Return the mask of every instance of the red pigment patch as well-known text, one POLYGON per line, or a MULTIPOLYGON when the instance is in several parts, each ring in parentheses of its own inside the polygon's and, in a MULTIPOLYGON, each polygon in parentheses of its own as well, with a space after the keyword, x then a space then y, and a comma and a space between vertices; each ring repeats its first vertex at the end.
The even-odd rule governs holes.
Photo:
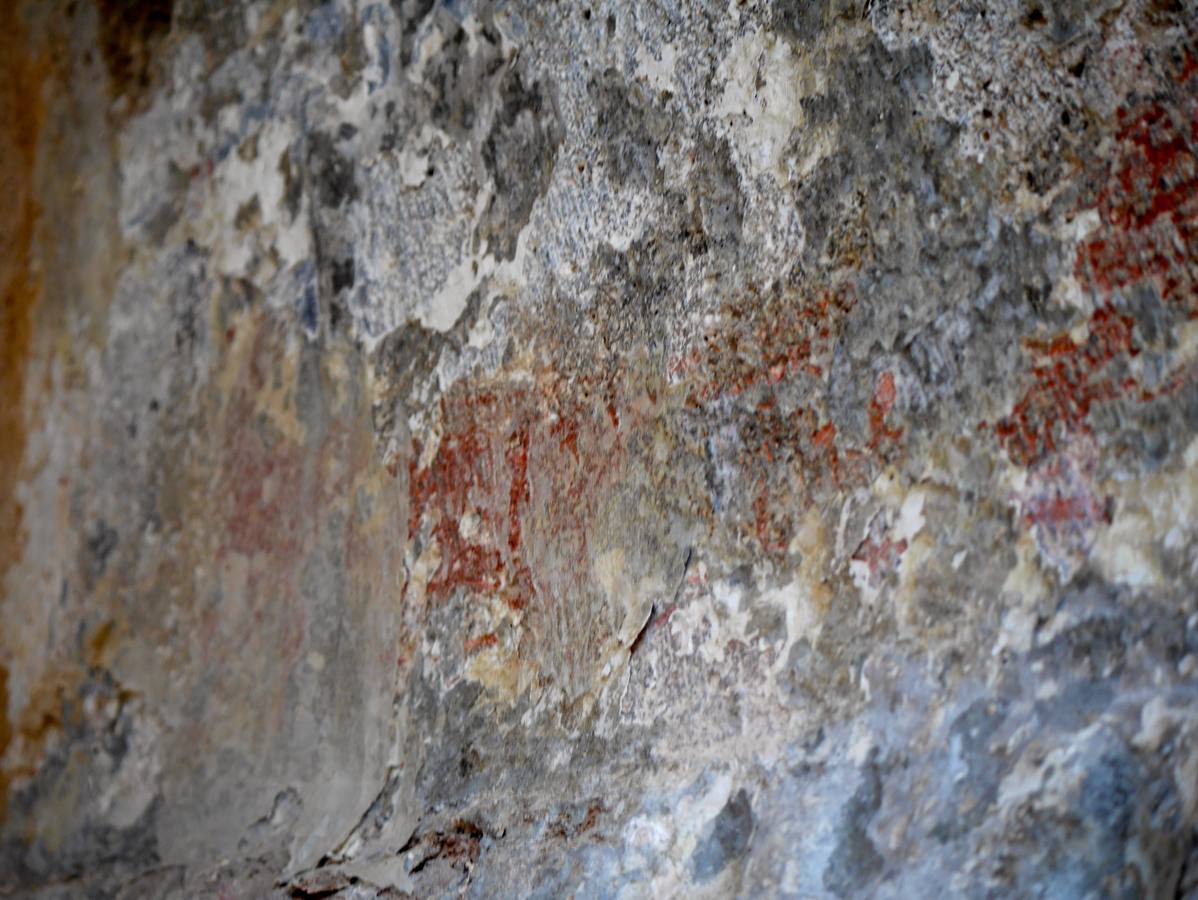
POLYGON ((835 291, 822 289, 810 296, 774 295, 763 297, 753 292, 725 307, 720 326, 704 335, 701 346, 671 361, 667 371, 672 379, 687 378, 693 385, 688 398, 692 404, 704 404, 721 397, 735 397, 756 386, 768 386, 801 375, 819 379, 830 362, 835 340, 848 313, 856 303, 849 290, 835 291))
POLYGON ((870 583, 876 585, 888 574, 896 569, 900 560, 908 545, 906 538, 894 542, 887 534, 876 539, 872 536, 861 543, 854 553, 852 560, 864 563, 868 569, 870 583))
POLYGON ((1088 417, 1095 404, 1112 400, 1134 389, 1137 385, 1129 380, 1118 382, 1106 373, 1111 361, 1137 354, 1132 344, 1133 320, 1106 307, 1096 311, 1089 320, 1089 338, 1079 345, 1065 334, 1048 341, 1027 341, 1026 346, 1038 357, 1032 371, 1033 383, 1015 405, 1011 413, 995 424, 995 433, 1011 460, 1021 466, 1028 467, 1054 452, 1066 436, 1090 433, 1088 417))
POLYGON ((493 633, 488 633, 478 637, 469 639, 464 642, 464 652, 467 656, 475 654, 485 649, 492 648, 498 644, 498 637, 493 633))
POLYGON ((1120 154, 1107 167, 1097 206, 1104 229, 1079 247, 1076 260, 1077 276, 1104 297, 1147 280, 1154 284, 1163 300, 1184 306, 1192 317, 1198 315, 1198 279, 1193 261, 1198 257, 1198 74, 1193 57, 1188 55, 1177 83, 1180 87, 1178 108, 1171 110, 1157 103, 1118 112, 1120 154))
POLYGON ((1092 546, 1099 527, 1111 520, 1106 505, 1094 492, 1091 478, 1099 453, 1091 440, 1083 438, 1069 445, 1066 451, 1055 455, 1035 468, 1019 501, 1023 524, 1032 531, 1039 549, 1045 560, 1057 568, 1063 579, 1069 578, 1085 558, 1092 546))
POLYGON ((770 555, 785 552, 793 532, 796 513, 821 485, 838 489, 868 480, 872 462, 901 437, 901 429, 886 426, 899 396, 893 372, 880 375, 867 408, 870 436, 865 442, 842 433, 828 419, 821 400, 826 391, 825 374, 831 366, 835 345, 857 300, 848 285, 836 289, 800 290, 784 287, 767 294, 751 291, 724 307, 718 323, 704 336, 700 345, 672 361, 668 370, 671 379, 685 384, 688 408, 704 410, 705 428, 712 416, 728 424, 710 436, 710 449, 734 474, 737 483, 724 493, 735 507, 730 514, 742 522, 742 531, 770 555), (777 402, 780 387, 815 398, 810 405, 784 411, 777 402))
MULTIPOLYGON (((510 533, 510 544, 517 546, 521 542, 518 511, 523 470, 507 479, 496 463, 495 435, 480 424, 493 419, 497 401, 493 394, 480 393, 457 398, 456 427, 443 435, 433 462, 427 469, 419 468, 420 445, 414 447, 409 467, 410 508, 409 537, 418 533, 422 519, 431 511, 436 511, 436 520, 432 530, 441 551, 441 564, 427 587, 431 596, 445 596, 460 587, 479 592, 498 590, 502 583, 505 560, 499 548, 469 541, 462 536, 461 523, 468 514, 478 518, 478 529, 493 532, 495 525, 494 503, 476 502, 475 495, 485 495, 491 501, 500 481, 507 481, 507 517, 502 523, 510 533)), ((505 450, 510 433, 500 435, 505 450)))
POLYGON ((1077 249, 1077 273, 1104 297, 1149 279, 1165 301, 1182 304, 1191 316, 1198 315, 1198 281, 1193 265, 1198 256, 1198 157, 1194 148, 1198 143, 1198 101, 1188 96, 1180 114, 1154 103, 1134 116, 1120 109, 1118 138, 1123 152, 1109 167, 1099 197, 1099 213, 1104 229, 1077 249))
MULTIPOLYGON (((1198 281, 1193 260, 1198 259, 1198 65, 1188 54, 1179 74, 1179 103, 1175 112, 1155 103, 1118 111, 1117 154, 1104 170, 1097 208, 1103 228, 1078 248, 1074 275, 1094 292, 1102 304, 1089 319, 1089 339, 1078 346, 1065 334, 1048 341, 1027 341, 1027 346, 1038 358, 1032 370, 1033 383, 1008 416, 995 424, 995 432, 1013 462, 1029 468, 1056 451, 1068 437, 1090 434, 1089 417, 1094 406, 1124 396, 1145 402, 1162 392, 1177 389, 1174 378, 1154 393, 1143 390, 1133 378, 1117 380, 1108 373, 1111 362, 1137 355, 1132 343, 1133 319, 1113 310, 1112 296, 1142 283, 1152 284, 1165 302, 1182 306, 1191 318, 1198 316, 1198 281)), ((1047 505, 1043 514, 1052 517, 1051 508, 1068 517, 1068 509, 1047 505)))
POLYGON ((870 447, 876 449, 885 441, 897 441, 902 433, 902 428, 887 428, 884 421, 893 408, 897 397, 896 385, 893 374, 887 370, 879 378, 869 408, 869 419, 871 436, 870 447))
POLYGON ((556 527, 551 543, 557 551, 576 560, 570 576, 580 583, 585 576, 586 524, 620 457, 614 401, 592 408, 560 397, 552 382, 536 387, 503 387, 490 391, 456 390, 442 400, 443 433, 433 460, 425 467, 420 466, 421 447, 416 443, 409 461, 410 539, 424 532, 436 541, 441 559, 427 586, 428 599, 441 602, 461 588, 472 594, 500 596, 512 610, 522 610, 551 587, 533 580, 538 561, 529 548, 529 511, 534 495, 532 471, 545 486, 537 513, 556 527))

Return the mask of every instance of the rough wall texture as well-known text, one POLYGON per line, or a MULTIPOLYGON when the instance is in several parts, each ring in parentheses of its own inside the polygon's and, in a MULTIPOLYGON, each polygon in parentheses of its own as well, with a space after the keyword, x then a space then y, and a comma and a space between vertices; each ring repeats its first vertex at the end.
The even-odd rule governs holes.
POLYGON ((427 0, 38 2, 0 3, 0 623, 0 894, 51 897, 1198 896, 1198 9, 1191 0, 690 0, 684 3, 427 0))

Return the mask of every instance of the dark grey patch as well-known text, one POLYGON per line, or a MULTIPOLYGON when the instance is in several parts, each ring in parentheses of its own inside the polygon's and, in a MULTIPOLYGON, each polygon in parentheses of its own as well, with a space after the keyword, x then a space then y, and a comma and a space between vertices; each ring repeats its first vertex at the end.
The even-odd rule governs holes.
POLYGON ((436 0, 392 0, 392 4, 400 21, 401 29, 400 54, 400 65, 405 68, 411 63, 416 44, 418 29, 435 5, 436 0))
POLYGON ((299 310, 300 320, 305 330, 309 336, 313 336, 317 333, 319 310, 314 288, 310 284, 302 291, 299 300, 299 310))
POLYGON ((353 256, 340 261, 332 261, 332 288, 335 293, 353 288, 355 281, 355 262, 353 256))
POLYGON ((639 84, 627 84, 617 70, 609 68, 588 86, 597 111, 595 124, 601 160, 608 170, 609 175, 616 184, 658 189, 663 181, 658 161, 657 148, 669 123, 666 117, 651 110, 652 103, 639 84))
POLYGON ((875 763, 871 762, 862 769, 862 781, 853 796, 846 804, 838 830, 838 843, 823 873, 824 887, 838 897, 860 896, 866 893, 865 888, 883 869, 884 861, 867 833, 868 824, 881 805, 882 791, 881 778, 875 763))
POLYGON ((1079 811, 1084 817, 1091 831, 1096 858, 1121 859, 1131 834, 1142 780, 1137 761, 1127 753, 1105 752, 1089 767, 1082 781, 1079 811))
POLYGON ((355 165, 352 159, 343 155, 336 149, 334 139, 326 134, 318 132, 311 135, 308 156, 308 170, 315 186, 317 200, 326 207, 337 209, 347 202, 357 200, 359 193, 355 178, 355 165))
MULTIPOLYGON (((1180 841, 1155 828, 1147 815, 1148 803, 1169 805, 1171 790, 1161 791, 1147 783, 1142 767, 1120 736, 1104 729, 1080 744, 1074 757, 1063 764, 1074 770, 1062 776, 1068 782, 1081 775, 1072 804, 1064 814, 1051 804, 1025 803, 1018 819, 1011 822, 1006 833, 1007 841, 999 852, 998 865, 1009 865, 1017 856, 1020 864, 1012 892, 1019 895, 1086 897, 1130 897, 1159 895, 1140 884, 1140 876, 1126 862, 1126 848, 1138 844, 1149 852, 1145 874, 1175 883, 1179 861, 1180 841)), ((1176 824, 1168 816, 1162 825, 1176 824)))
MULTIPOLYGON (((45 758, 35 776, 8 794, 9 823, 27 818, 50 799, 77 790, 76 785, 101 783, 131 774, 122 771, 139 717, 132 704, 121 701, 121 688, 108 671, 92 669, 77 693, 62 693, 54 710, 48 712, 60 727, 61 739, 48 744, 45 758)), ((156 818, 161 806, 160 798, 154 799, 136 821, 125 827, 112 825, 99 809, 95 798, 84 793, 63 825, 57 843, 51 847, 40 837, 32 838, 11 828, 0 829, 0 895, 31 896, 32 888, 52 882, 82 881, 93 873, 148 868, 158 863, 156 818)), ((97 896, 96 892, 82 892, 78 895, 97 896)))
POLYGON ((772 16, 774 27, 782 33, 805 43, 813 42, 831 27, 844 22, 865 17, 871 5, 870 0, 777 0, 773 5, 772 16))
POLYGON ((1004 720, 1007 704, 989 697, 976 701, 955 719, 949 729, 949 744, 957 749, 968 773, 960 782, 955 784, 950 807, 932 831, 932 835, 942 843, 955 839, 980 825, 995 802, 1000 781, 1010 766, 1010 762, 991 749, 991 744, 1004 720))
POLYGON ((89 556, 87 570, 91 584, 103 576, 107 566, 109 558, 119 542, 119 535, 116 529, 110 526, 102 517, 97 522, 86 540, 86 544, 89 556))
POLYGON ((746 633, 751 636, 756 636, 767 642, 772 642, 784 639, 786 635, 786 616, 784 610, 769 604, 758 603, 752 607, 746 633))
POLYGON ((473 682, 461 682, 446 695, 442 695, 418 672, 414 680, 413 710, 422 716, 422 721, 438 723, 440 735, 437 743, 427 748, 427 753, 416 775, 416 794, 433 811, 455 808, 478 789, 487 767, 486 741, 488 736, 485 714, 476 707, 482 691, 481 686, 473 682))
POLYGON ((423 85, 431 105, 429 112, 430 119, 453 137, 461 140, 472 134, 479 123, 483 121, 487 105, 483 98, 494 89, 495 83, 508 75, 502 72, 505 62, 501 49, 502 40, 488 17, 484 14, 481 28, 475 38, 473 52, 466 32, 456 20, 443 14, 439 26, 447 36, 438 54, 427 66, 424 74, 423 85))
POLYGON ((383 393, 372 408, 372 419, 378 447, 385 454, 387 448, 395 446, 405 432, 410 398, 420 396, 426 380, 432 377, 444 347, 461 348, 467 341, 469 332, 478 318, 481 305, 480 291, 474 291, 469 295, 465 308, 452 328, 443 333, 427 328, 417 321, 411 321, 387 335, 376 349, 372 358, 375 371, 385 377, 383 393))
POLYGON ((167 180, 166 199, 147 219, 144 227, 147 238, 151 243, 158 245, 164 242, 170 230, 182 215, 187 191, 190 185, 190 176, 173 161, 167 161, 167 180))
POLYGON ((1118 676, 1125 668, 1129 642, 1134 642, 1134 625, 1117 606, 1103 608, 1082 600, 1071 604, 1067 596, 1060 607, 1070 606, 1081 611, 1084 617, 1071 626, 1060 631, 1051 640, 1035 649, 1032 654, 1033 659, 1051 660, 1054 670, 1070 672, 1087 682, 1118 676))
POLYGON ((336 284, 344 282, 344 260, 354 258, 354 249, 350 237, 352 230, 348 217, 351 204, 359 198, 354 162, 336 149, 332 137, 323 133, 316 133, 310 137, 304 172, 307 192, 312 199, 311 207, 313 244, 316 273, 316 290, 310 299, 305 292, 301 313, 305 328, 311 336, 317 333, 322 311, 331 334, 339 333, 350 319, 348 306, 352 298, 340 294, 336 284))
POLYGON ((280 155, 277 167, 284 182, 283 203, 289 214, 289 220, 293 222, 298 214, 303 190, 303 183, 301 178, 293 171, 290 148, 285 148, 280 155))
POLYGON ((725 249, 734 254, 741 238, 744 212, 744 198, 740 188, 739 177, 727 143, 723 141, 709 143, 705 141, 697 152, 695 175, 689 184, 691 213, 697 218, 697 235, 701 241, 694 249, 700 252, 725 249))
POLYGON ((691 856, 691 866, 694 879, 701 883, 709 882, 718 875, 732 862, 744 856, 748 849, 754 826, 754 819, 748 794, 743 788, 732 795, 711 823, 708 833, 701 839, 691 856))
POLYGON ((1067 731, 1078 731, 1087 727, 1108 709, 1114 697, 1113 687, 1108 683, 1084 681, 1070 683, 1055 696, 1048 700, 1037 701, 1035 709, 1040 721, 1055 728, 1067 731))
POLYGON ((605 243, 594 250, 590 266, 592 281, 603 300, 585 312, 588 324, 574 326, 592 333, 603 359, 614 362, 644 351, 651 357, 663 359, 676 349, 677 330, 674 324, 685 314, 686 296, 677 289, 677 262, 695 250, 692 215, 688 212, 686 197, 670 193, 654 231, 634 241, 626 251, 621 252, 605 243))
POLYGON ((562 135, 552 104, 537 84, 526 85, 518 71, 513 71, 505 78, 499 93, 500 107, 491 131, 481 147, 483 161, 497 188, 479 224, 479 237, 489 243, 491 250, 498 259, 510 259, 514 257, 519 234, 527 223, 534 203, 548 189, 562 135))
MULTIPOLYGON (((300 349, 298 369, 294 388, 298 415, 312 441, 319 442, 327 432, 330 410, 330 394, 321 362, 321 352, 319 346, 311 343, 304 343, 300 349)), ((329 570, 340 572, 340 566, 330 565, 329 570)))

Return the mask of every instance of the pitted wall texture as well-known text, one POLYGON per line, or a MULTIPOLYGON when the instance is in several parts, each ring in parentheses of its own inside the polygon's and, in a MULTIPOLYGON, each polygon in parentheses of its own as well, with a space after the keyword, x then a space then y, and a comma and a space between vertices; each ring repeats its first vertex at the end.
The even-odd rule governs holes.
POLYGON ((0 3, 0 894, 33 897, 1198 897, 1198 7, 1188 0, 809 0, 541 0, 175 0, 0 3))

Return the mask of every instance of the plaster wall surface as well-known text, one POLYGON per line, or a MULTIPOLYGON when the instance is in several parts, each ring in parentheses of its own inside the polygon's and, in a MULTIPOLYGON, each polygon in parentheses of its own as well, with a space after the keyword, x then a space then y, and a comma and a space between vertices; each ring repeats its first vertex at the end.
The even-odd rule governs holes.
POLYGON ((1198 897, 1198 8, 1189 0, 661 0, 238 0, 12 2, 0 9, 0 896, 32 897, 1198 897))

